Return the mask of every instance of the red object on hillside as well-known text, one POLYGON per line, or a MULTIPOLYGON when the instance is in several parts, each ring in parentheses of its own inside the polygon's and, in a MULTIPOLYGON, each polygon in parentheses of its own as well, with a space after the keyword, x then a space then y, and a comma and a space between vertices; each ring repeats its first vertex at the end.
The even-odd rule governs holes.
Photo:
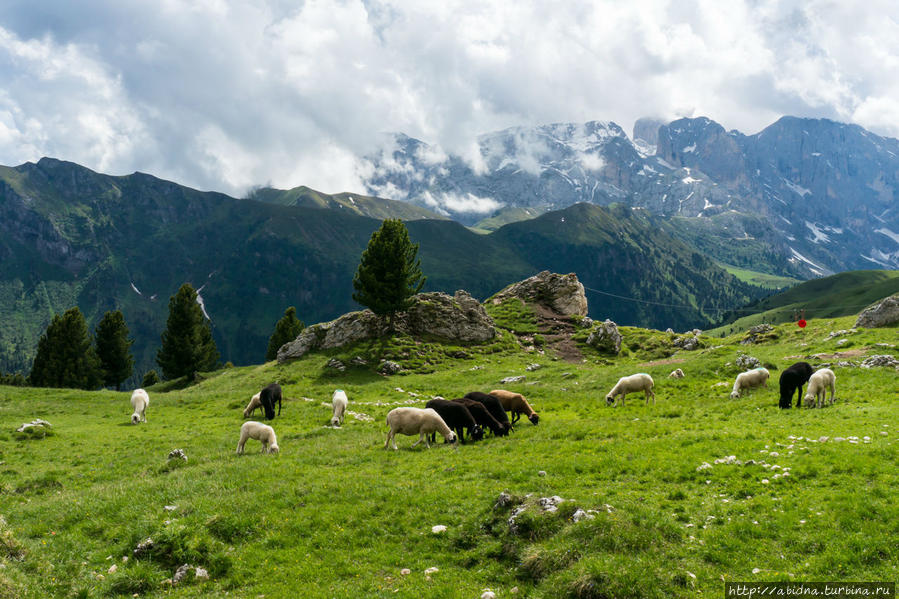
POLYGON ((804 319, 800 319, 797 323, 797 325, 801 328, 805 328, 807 324, 806 320, 804 319))

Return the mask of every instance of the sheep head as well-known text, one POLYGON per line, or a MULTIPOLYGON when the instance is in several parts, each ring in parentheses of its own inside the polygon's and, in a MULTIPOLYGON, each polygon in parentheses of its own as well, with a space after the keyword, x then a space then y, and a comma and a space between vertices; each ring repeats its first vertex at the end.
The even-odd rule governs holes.
POLYGON ((483 428, 479 425, 475 425, 470 432, 471 440, 475 441, 483 440, 484 434, 483 428))
POLYGON ((140 416, 138 413, 134 413, 131 418, 131 423, 137 425, 135 424, 139 424, 140 420, 140 416))
POLYGON ((615 401, 614 397, 610 394, 611 395, 607 395, 605 399, 607 405, 612 405, 616 402, 615 401))
POLYGON ((273 443, 271 444, 270 444, 268 449, 268 453, 279 453, 279 447, 277 443, 273 443))
POLYGON ((528 417, 530 421, 533 425, 537 425, 539 421, 539 416, 535 413, 533 414, 532 414, 528 417))

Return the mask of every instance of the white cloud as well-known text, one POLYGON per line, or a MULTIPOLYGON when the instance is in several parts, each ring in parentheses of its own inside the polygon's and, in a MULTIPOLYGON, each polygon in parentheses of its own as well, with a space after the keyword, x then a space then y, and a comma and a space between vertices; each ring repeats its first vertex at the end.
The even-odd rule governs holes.
POLYGON ((485 214, 493 212, 502 207, 503 204, 490 197, 479 197, 470 193, 461 194, 451 193, 439 193, 433 194, 425 190, 421 197, 426 206, 442 214, 449 212, 479 214, 485 214))
MULTIPOLYGON (((158 3, 123 3, 110 0, 5 1, 0 9, 0 164, 16 164, 46 155, 73 160, 99 170, 118 173, 140 170, 196 187, 240 194, 250 185, 267 182, 283 187, 305 184, 327 191, 356 191, 365 167, 354 158, 374 152, 386 131, 401 131, 430 143, 426 159, 438 163, 447 152, 462 156, 481 173, 488 167, 475 141, 477 135, 510 127, 612 119, 626 129, 641 115, 705 116, 752 134, 785 114, 831 118, 858 123, 881 134, 899 137, 899 5, 883 0, 860 3, 788 0, 652 0, 569 3, 384 0, 310 0, 301 4, 282 0, 165 0, 158 3)), ((539 148, 523 150, 517 160, 526 171, 539 169, 539 148)))

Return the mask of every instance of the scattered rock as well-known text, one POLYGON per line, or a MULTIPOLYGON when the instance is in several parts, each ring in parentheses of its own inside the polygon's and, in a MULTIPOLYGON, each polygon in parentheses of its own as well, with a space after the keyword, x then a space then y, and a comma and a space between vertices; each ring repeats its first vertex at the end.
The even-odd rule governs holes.
POLYGON ((367 360, 361 356, 354 356, 350 361, 350 365, 358 367, 362 367, 368 364, 367 360))
POLYGON ((385 360, 379 365, 378 372, 383 375, 394 375, 400 372, 401 366, 397 363, 389 360, 385 360))
POLYGON ((620 353, 622 338, 617 326, 613 321, 607 319, 601 323, 595 325, 594 329, 589 335, 586 341, 587 345, 593 347, 599 351, 616 355, 620 353))
POLYGON ((899 367, 899 361, 893 355, 875 355, 869 357, 862 361, 861 367, 867 369, 875 367, 891 367, 895 368, 899 367))
POLYGON ((584 288, 574 273, 564 275, 543 271, 536 275, 508 286, 487 300, 497 305, 506 299, 516 297, 527 302, 543 305, 564 316, 587 316, 587 301, 584 288))
POLYGON ((338 371, 339 372, 345 372, 346 368, 345 364, 339 360, 335 358, 331 358, 326 364, 326 368, 338 371))
POLYGON ((209 575, 207 570, 198 566, 195 570, 195 578, 201 580, 209 580, 209 575))
POLYGON ((673 345, 686 351, 692 351, 696 350, 699 346, 699 341, 696 336, 688 335, 689 336, 678 337, 673 341, 673 345))
POLYGON ((559 496, 553 496, 551 497, 543 497, 538 500, 538 503, 544 512, 554 512, 558 510, 558 505, 564 502, 565 500, 559 496))
POLYGON ((592 327, 594 323, 593 319, 589 317, 584 317, 580 322, 581 329, 582 328, 588 329, 592 327))
POLYGON ((494 509, 502 509, 512 504, 512 498, 510 494, 505 492, 501 492, 494 505, 494 509))
POLYGON ((547 473, 545 471, 541 470, 539 471, 538 472, 538 476, 543 477, 545 477, 547 473))
MULTIPOLYGON (((761 363, 759 359, 749 355, 745 354, 740 354, 736 359, 736 366, 742 370, 750 370, 761 366, 761 363)), ((764 326, 770 326, 769 324, 764 326)))
POLYGON ((537 363, 533 363, 526 366, 526 371, 535 371, 543 367, 542 366, 542 365, 537 363))
POLYGON ((182 564, 176 571, 172 579, 173 584, 177 585, 180 581, 181 582, 194 566, 187 564, 182 564))
POLYGON ((23 432, 28 429, 38 427, 42 428, 47 427, 53 427, 50 423, 42 419, 36 419, 28 423, 23 423, 20 427, 16 429, 16 432, 23 432))
POLYGON ((116 572, 117 570, 117 566, 118 565, 114 564, 110 566, 107 572, 108 574, 112 574, 116 572))
POLYGON ((149 552, 154 546, 154 542, 151 537, 139 543, 133 551, 134 557, 138 558, 149 552))
POLYGON ((773 336, 774 328, 771 324, 760 324, 750 328, 745 334, 740 343, 745 345, 758 343, 773 336))
POLYGON ((410 574, 411 574, 411 570, 408 568, 404 568, 402 569, 401 569, 400 573, 402 576, 406 576, 410 574))
POLYGON ((437 573, 440 570, 436 567, 430 567, 426 569, 425 568, 424 573, 427 576, 437 573))
POLYGON ((485 590, 481 595, 481 599, 495 599, 496 597, 495 593, 489 590, 485 590))
POLYGON ((899 294, 894 294, 867 308, 860 313, 854 327, 874 328, 888 326, 893 324, 899 321, 899 294))
POLYGON ((678 368, 673 371, 669 374, 669 378, 681 379, 685 376, 683 371, 681 370, 683 369, 678 368))
POLYGON ((187 461, 188 459, 183 449, 175 449, 170 451, 168 455, 168 460, 175 459, 181 459, 187 461))
POLYGON ((434 534, 439 534, 445 532, 448 528, 444 525, 434 525, 436 526, 432 526, 431 532, 434 534))
POLYGON ((595 515, 586 511, 582 509, 578 508, 572 515, 572 519, 575 523, 585 519, 594 519, 595 515))
POLYGON ((675 332, 672 328, 668 327, 665 332, 669 334, 674 334, 675 332))
POLYGON ((516 383, 524 381, 527 377, 524 375, 520 375, 516 376, 512 376, 504 378, 499 383, 507 384, 512 383, 516 383))

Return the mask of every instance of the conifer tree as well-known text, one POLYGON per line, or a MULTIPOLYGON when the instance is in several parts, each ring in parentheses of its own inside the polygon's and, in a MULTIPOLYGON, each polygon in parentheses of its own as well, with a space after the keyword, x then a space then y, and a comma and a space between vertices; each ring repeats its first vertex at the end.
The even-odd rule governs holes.
POLYGON ((107 311, 95 329, 95 337, 96 349, 103 373, 103 382, 104 386, 120 389, 122 383, 132 375, 133 371, 134 360, 130 350, 133 340, 128 339, 129 330, 126 325, 124 317, 121 311, 107 311))
POLYGON ((282 318, 276 324, 273 334, 271 335, 265 357, 267 361, 273 360, 277 357, 277 353, 281 346, 297 338, 305 326, 303 322, 296 317, 296 308, 292 306, 287 308, 282 318))
POLYGON ((209 326, 197 300, 197 293, 189 283, 184 283, 174 297, 170 297, 167 327, 162 334, 162 345, 157 354, 156 361, 162 370, 163 376, 169 380, 216 368, 220 357, 209 326))
POLYGON ((406 226, 400 219, 388 219, 383 221, 381 227, 372 234, 367 247, 363 253, 353 281, 355 292, 352 297, 356 302, 367 307, 379 315, 387 315, 392 319, 394 313, 408 308, 411 304, 410 298, 420 291, 426 280, 422 273, 417 255, 419 245, 411 243, 406 226))
POLYGON ((61 316, 55 315, 40 339, 29 378, 31 385, 45 387, 89 389, 96 389, 101 385, 103 377, 100 362, 92 343, 86 322, 79 308, 74 306, 61 316))

